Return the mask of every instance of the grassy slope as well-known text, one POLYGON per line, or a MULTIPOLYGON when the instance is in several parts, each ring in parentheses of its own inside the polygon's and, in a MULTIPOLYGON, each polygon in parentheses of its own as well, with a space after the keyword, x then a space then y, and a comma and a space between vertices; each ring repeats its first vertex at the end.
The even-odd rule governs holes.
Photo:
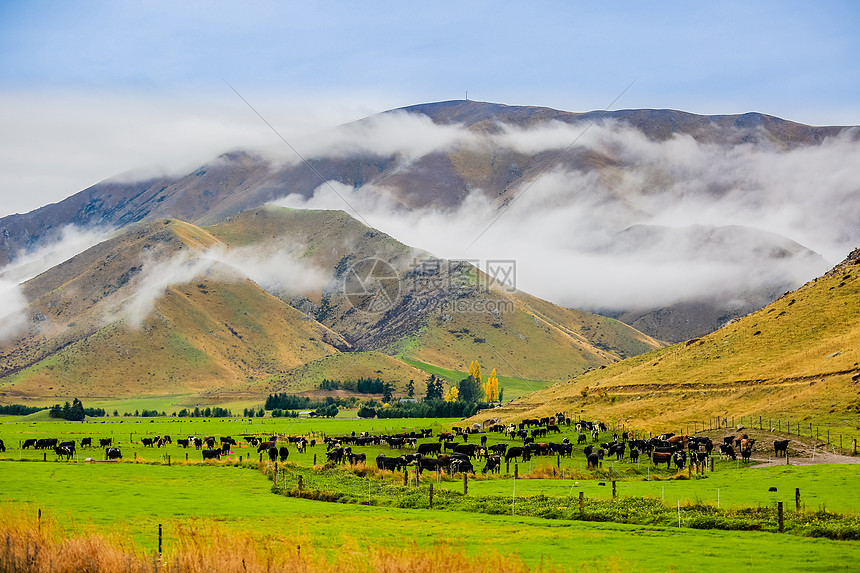
POLYGON ((728 414, 735 416, 765 413, 770 416, 829 423, 837 426, 857 428, 860 387, 851 377, 860 370, 860 269, 856 261, 841 265, 826 275, 782 297, 764 309, 746 316, 707 336, 635 357, 580 376, 567 383, 522 400, 507 411, 509 416, 530 416, 559 409, 614 420, 623 420, 636 427, 658 430, 670 422, 705 419, 728 414))

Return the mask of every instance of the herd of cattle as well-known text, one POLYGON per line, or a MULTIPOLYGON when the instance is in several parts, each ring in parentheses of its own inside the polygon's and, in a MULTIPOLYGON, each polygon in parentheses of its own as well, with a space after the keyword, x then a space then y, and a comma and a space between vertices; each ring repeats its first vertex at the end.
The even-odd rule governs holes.
MULTIPOLYGON (((652 464, 683 469, 688 463, 698 466, 709 463, 714 447, 713 441, 708 437, 667 434, 646 438, 637 438, 630 432, 612 433, 612 441, 598 443, 601 432, 608 432, 604 423, 597 421, 574 421, 559 413, 552 417, 524 420, 517 424, 502 424, 495 420, 465 428, 456 427, 435 437, 429 429, 391 435, 373 435, 363 432, 324 438, 326 461, 336 464, 366 464, 367 454, 353 451, 354 447, 387 445, 391 450, 411 450, 396 456, 379 453, 375 459, 376 467, 385 470, 405 470, 413 467, 419 474, 425 470, 453 473, 475 473, 474 461, 484 460, 483 474, 500 473, 502 462, 527 461, 536 456, 572 457, 574 446, 567 437, 557 441, 538 441, 549 435, 561 433, 561 426, 575 427, 577 445, 582 445, 588 469, 597 469, 604 458, 637 462, 642 454, 646 455, 652 464), (494 434, 506 436, 507 441, 488 445, 489 438, 494 434)), ((248 447, 272 461, 287 461, 291 445, 300 453, 316 445, 316 440, 300 436, 271 436, 242 436, 248 447)), ((237 442, 230 436, 189 437, 175 440, 177 447, 200 449, 203 460, 216 460, 230 452, 237 442)), ((743 434, 726 436, 716 449, 722 458, 737 459, 738 452, 744 462, 749 461, 756 441, 743 434)), ((77 453, 76 442, 70 441, 60 442, 56 437, 24 440, 21 449, 53 450, 59 459, 69 459, 77 453)), ((112 438, 100 438, 98 446, 105 449, 105 460, 122 459, 122 452, 112 438)), ((171 436, 141 437, 143 447, 159 448, 173 443, 171 436)), ((776 440, 773 445, 776 456, 785 455, 789 440, 776 440)), ((94 447, 93 439, 85 436, 80 442, 81 449, 94 447)), ((5 451, 5 446, 0 439, 0 451, 5 451)))

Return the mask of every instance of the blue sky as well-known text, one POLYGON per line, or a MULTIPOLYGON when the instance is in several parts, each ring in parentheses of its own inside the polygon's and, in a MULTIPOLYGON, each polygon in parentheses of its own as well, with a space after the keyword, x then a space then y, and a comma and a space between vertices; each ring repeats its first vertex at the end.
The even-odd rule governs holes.
POLYGON ((602 109, 633 81, 633 85, 613 108, 672 108, 702 114, 724 114, 758 111, 809 124, 860 125, 860 2, 532 2, 326 3, 238 2, 2 2, 0 14, 0 216, 54 202, 116 173, 143 165, 190 165, 236 145, 268 144, 274 136, 223 82, 228 81, 289 139, 390 108, 424 102, 464 98, 511 104, 548 106, 571 111, 602 109))

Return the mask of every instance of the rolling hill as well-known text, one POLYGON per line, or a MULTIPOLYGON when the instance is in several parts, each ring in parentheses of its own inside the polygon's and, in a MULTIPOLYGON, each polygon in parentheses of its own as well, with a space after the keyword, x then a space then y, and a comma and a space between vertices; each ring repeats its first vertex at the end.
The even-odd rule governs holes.
POLYGON ((708 335, 599 368, 516 401, 497 411, 504 419, 530 417, 564 411, 574 416, 620 421, 636 428, 663 431, 671 424, 712 419, 718 416, 760 415, 832 424, 857 429, 860 425, 860 249, 854 250, 849 257, 824 275, 783 296, 765 308, 741 318, 708 335))
MULTIPOLYGON (((103 397, 231 392, 309 391, 322 380, 380 376, 397 382, 400 390, 412 378, 422 388, 424 373, 406 361, 463 372, 474 358, 505 376, 551 382, 661 346, 657 341, 616 320, 562 308, 515 290, 508 290, 469 264, 434 259, 356 221, 344 213, 267 207, 247 211, 207 228, 172 219, 138 224, 24 283, 28 330, 0 347, 0 392, 6 401, 24 397, 103 397), (367 309, 343 287, 360 261, 375 260, 393 271, 398 292, 382 310, 367 309)), ((366 284, 372 290, 379 277, 370 277, 366 284)))

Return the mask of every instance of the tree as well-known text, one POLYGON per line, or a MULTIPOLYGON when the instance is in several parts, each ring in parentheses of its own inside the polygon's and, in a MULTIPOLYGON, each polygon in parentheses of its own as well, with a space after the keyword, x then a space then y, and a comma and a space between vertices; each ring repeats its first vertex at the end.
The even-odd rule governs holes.
POLYGON ((358 410, 357 414, 359 418, 374 418, 376 415, 376 410, 368 405, 363 405, 358 410))
POLYGON ((394 387, 390 382, 385 382, 383 385, 383 394, 382 398, 384 403, 390 403, 392 399, 392 394, 394 387))
POLYGON ((480 382, 471 375, 460 381, 458 388, 458 399, 465 402, 476 402, 480 400, 483 392, 480 382))
POLYGON ((407 394, 408 397, 414 397, 414 380, 410 380, 406 386, 407 394))
POLYGON ((499 393, 499 382, 495 369, 493 369, 484 386, 484 391, 487 401, 492 402, 500 400, 499 393))
POLYGON ((457 387, 452 386, 445 394, 443 398, 445 402, 456 402, 458 399, 459 391, 457 387))
POLYGON ((443 399, 443 385, 441 379, 437 378, 435 374, 431 374, 427 382, 427 389, 426 391, 425 400, 439 400, 443 399))

